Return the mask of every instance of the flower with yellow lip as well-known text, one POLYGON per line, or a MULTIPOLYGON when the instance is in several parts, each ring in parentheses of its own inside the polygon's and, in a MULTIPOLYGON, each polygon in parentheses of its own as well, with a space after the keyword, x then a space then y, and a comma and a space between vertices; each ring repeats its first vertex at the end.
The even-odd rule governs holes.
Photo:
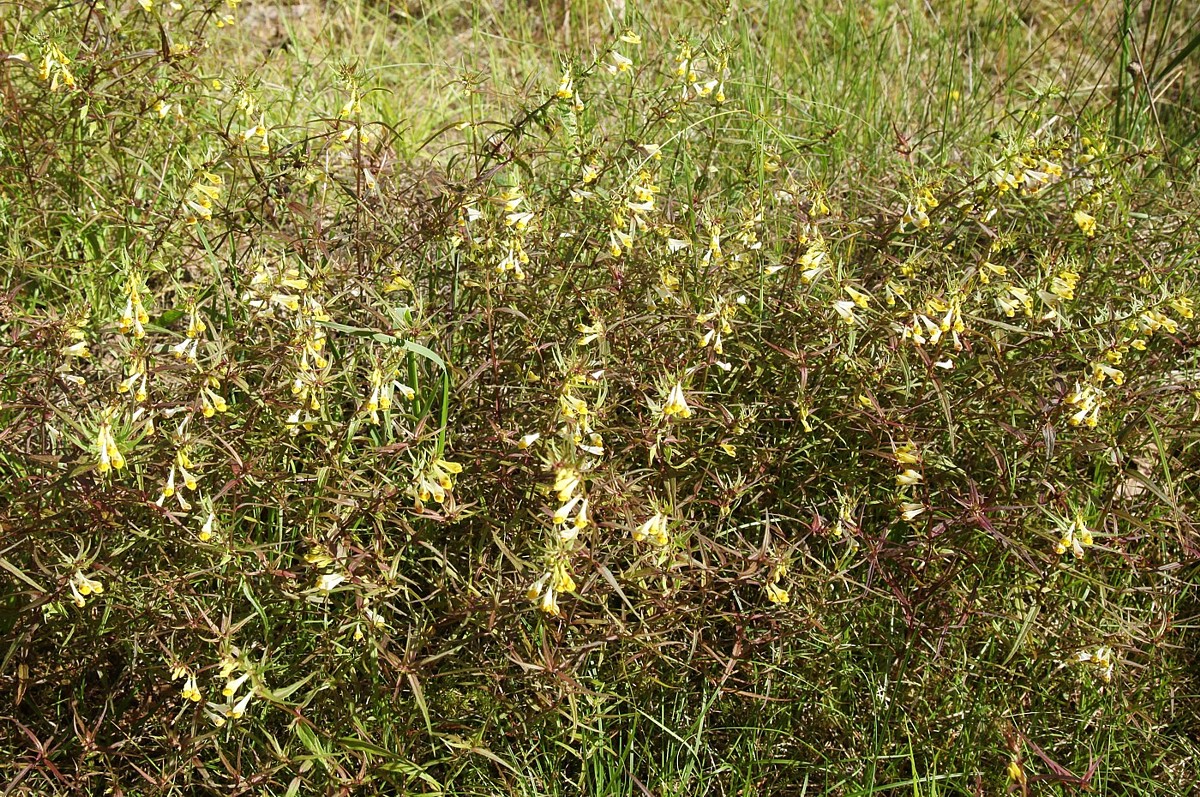
POLYGON ((254 691, 247 691, 243 697, 233 706, 228 710, 228 716, 235 719, 241 718, 245 713, 254 691))
POLYGON ((896 458, 899 463, 909 465, 920 463, 920 454, 915 445, 911 442, 907 442, 895 447, 894 452, 896 458))
POLYGON ((1066 397, 1065 402, 1077 409, 1068 420, 1069 424, 1073 426, 1085 425, 1091 428, 1097 427, 1099 414, 1104 396, 1104 392, 1091 384, 1081 386, 1077 383, 1074 391, 1066 397))
POLYGON ((854 325, 858 323, 858 318, 855 312, 856 304, 854 301, 846 300, 839 300, 834 302, 833 306, 835 311, 842 321, 848 325, 854 325))
POLYGON ((571 99, 574 94, 573 78, 569 69, 564 69, 558 88, 555 94, 556 98, 561 99, 571 99))
POLYGON ((610 74, 615 74, 627 72, 632 68, 633 61, 615 50, 609 52, 609 61, 603 65, 610 74))
POLYGON ((198 539, 202 542, 207 542, 211 540, 215 533, 214 528, 215 518, 215 514, 210 511, 198 535, 198 539))
POLYGON ((655 512, 652 516, 633 531, 632 536, 635 542, 649 541, 657 546, 665 546, 669 541, 668 533, 669 518, 661 512, 655 512))
POLYGON ((75 605, 80 608, 86 606, 86 598, 92 595, 100 595, 104 593, 104 587, 100 581, 89 578, 77 569, 70 581, 69 585, 75 605))
POLYGON ((540 606, 541 611, 547 615, 557 617, 561 616, 561 610, 558 604, 555 588, 551 587, 547 587, 541 599, 540 606))
POLYGON ((1096 219, 1084 210, 1080 209, 1073 212, 1073 219, 1079 228, 1088 239, 1094 237, 1096 230, 1096 219))
POLYGON ((573 468, 569 467, 562 467, 557 470, 553 489, 560 501, 567 501, 574 495, 575 491, 581 484, 581 478, 579 472, 573 468))
POLYGON ((692 412, 686 401, 681 384, 677 382, 673 387, 668 395, 666 403, 662 406, 662 415, 667 418, 678 416, 684 419, 691 418, 692 412))
POLYGON ((790 598, 788 591, 780 586, 776 583, 768 583, 766 586, 768 600, 772 603, 779 605, 785 604, 789 602, 790 598))
POLYGON ((102 475, 107 473, 111 470, 119 470, 125 467, 126 462, 118 447, 112 428, 111 420, 114 414, 113 409, 108 409, 102 415, 94 445, 98 456, 97 471, 102 475))
POLYGON ((1069 522, 1060 522, 1061 536, 1055 548, 1057 554, 1064 555, 1069 549, 1077 559, 1084 555, 1084 548, 1092 546, 1094 542, 1093 535, 1084 522, 1080 514, 1076 513, 1075 517, 1069 522))
POLYGON ((184 699, 194 702, 200 702, 202 698, 195 675, 189 674, 181 692, 184 699))
POLYGON ((581 495, 575 495, 568 500, 555 512, 552 518, 552 522, 556 524, 562 524, 567 522, 570 513, 583 498, 581 495))
POLYGON ((57 91, 60 83, 68 89, 74 89, 76 85, 75 79, 69 68, 70 60, 56 44, 47 43, 39 70, 39 76, 43 81, 47 80, 51 81, 50 91, 57 91))
POLYGON ((235 696, 240 688, 250 677, 250 672, 245 672, 236 678, 228 680, 222 691, 222 695, 226 697, 231 697, 235 696))
POLYGON ((321 592, 328 593, 337 587, 346 580, 345 576, 339 573, 328 573, 320 576, 317 582, 316 589, 321 592))
POLYGON ((119 330, 123 333, 127 334, 132 331, 135 338, 140 339, 145 337, 144 324, 149 321, 149 316, 145 309, 142 301, 137 278, 130 274, 125 289, 128 298, 119 322, 119 330))

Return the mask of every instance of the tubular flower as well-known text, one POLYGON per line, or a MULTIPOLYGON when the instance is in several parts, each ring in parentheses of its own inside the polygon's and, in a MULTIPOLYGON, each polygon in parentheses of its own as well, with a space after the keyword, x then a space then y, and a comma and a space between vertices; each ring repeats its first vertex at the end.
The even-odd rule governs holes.
POLYGON ((253 139, 259 139, 259 145, 258 147, 261 152, 266 153, 270 151, 269 140, 269 132, 265 124, 264 118, 261 114, 258 123, 244 130, 240 135, 241 142, 247 144, 253 139))
POLYGON ((871 298, 869 294, 858 290, 848 285, 844 287, 845 291, 859 308, 866 308, 871 298))
POLYGON ((787 604, 791 600, 788 592, 785 588, 780 587, 778 583, 767 583, 766 590, 768 599, 771 603, 779 605, 787 604))
POLYGON ((228 716, 235 719, 241 718, 245 713, 254 691, 247 691, 239 701, 229 709, 228 716))
POLYGON ((130 375, 120 383, 117 388, 118 393, 132 393, 135 401, 140 402, 145 401, 147 397, 147 383, 146 364, 144 359, 139 357, 134 360, 131 367, 130 375))
POLYGON ((200 394, 201 412, 205 418, 211 418, 217 413, 222 413, 228 411, 228 403, 216 391, 220 389, 220 381, 216 375, 210 374, 206 378, 200 394))
POLYGON ((231 697, 235 696, 242 685, 248 680, 250 676, 249 672, 245 672, 236 678, 228 680, 222 691, 223 697, 231 697))
POLYGON ((98 458, 97 467, 98 472, 103 475, 112 470, 120 470, 125 467, 126 462, 117 445, 111 426, 112 410, 107 410, 102 417, 94 444, 98 458))
POLYGON ((46 47, 39 70, 39 76, 43 81, 47 80, 51 81, 50 91, 57 91, 60 83, 67 89, 74 89, 76 85, 75 79, 69 68, 70 60, 57 45, 50 43, 46 47))
POLYGON ((561 610, 558 604, 556 593, 554 588, 551 586, 546 588, 541 600, 539 608, 545 614, 556 617, 561 617, 561 610))
POLYGON ((669 541, 668 532, 669 518, 661 512, 657 512, 634 530, 632 536, 635 542, 648 541, 657 546, 665 546, 669 541))
POLYGON ((584 497, 577 495, 572 497, 557 510, 555 512, 551 521, 556 524, 562 524, 567 522, 570 513, 584 497))
POLYGON ((1073 426, 1085 425, 1092 429, 1097 426, 1104 393, 1099 388, 1089 384, 1081 386, 1077 382, 1075 390, 1067 396, 1066 403, 1077 409, 1068 420, 1069 424, 1073 426))
POLYGON ((611 74, 616 74, 630 71, 633 65, 633 61, 615 50, 609 52, 609 61, 604 64, 604 68, 611 74))
POLYGON ((210 511, 198 535, 198 539, 202 542, 207 542, 211 540, 215 533, 214 527, 215 519, 215 514, 210 511))
POLYGON ((564 69, 559 85, 555 94, 556 98, 565 100, 573 98, 574 93, 573 78, 569 69, 564 69))
POLYGON ((1134 325, 1140 334, 1151 335, 1161 329, 1170 334, 1175 334, 1177 330, 1177 323, 1165 314, 1155 310, 1149 310, 1140 314, 1134 325))
POLYGON ((858 323, 858 318, 855 312, 856 304, 854 301, 846 300, 839 300, 834 302, 833 307, 837 314, 845 324, 853 326, 858 323))
POLYGON ((920 461, 920 453, 912 442, 907 442, 895 447, 894 452, 896 458, 899 463, 909 465, 918 464, 920 461))
POLYGON ((1084 548, 1093 546, 1094 541, 1092 533, 1083 521, 1081 516, 1076 514, 1073 520, 1068 523, 1061 524, 1061 536, 1055 548, 1056 554, 1063 555, 1069 549, 1077 559, 1084 555, 1084 548))
POLYGON ((1073 215, 1074 221, 1086 237, 1091 238, 1095 236, 1096 228, 1096 220, 1093 216, 1082 210, 1076 210, 1073 215))
POLYGON ((193 702, 200 702, 202 698, 197 682, 195 674, 189 674, 185 683, 181 691, 182 697, 193 702))
POLYGON ((923 504, 905 501, 900 503, 901 517, 907 522, 911 522, 926 511, 923 504))
POLYGON ((1077 654, 1077 660, 1081 663, 1089 663, 1096 669, 1098 677, 1106 683, 1110 683, 1113 676, 1114 663, 1113 659, 1114 655, 1112 649, 1107 646, 1099 646, 1095 652, 1081 651, 1077 654))
POLYGON ((140 339, 145 337, 145 330, 143 325, 149 321, 149 317, 143 305, 137 279, 131 275, 128 280, 125 288, 125 292, 128 298, 119 323, 119 330, 123 333, 127 334, 132 331, 135 338, 140 339))
POLYGON ((1051 288, 1051 292, 1060 299, 1065 300, 1073 300, 1075 297, 1075 290, 1079 281, 1079 274, 1069 269, 1065 269, 1052 278, 1051 288))
POLYGON ((77 607, 81 608, 85 606, 87 597, 93 595, 101 595, 105 591, 101 582, 87 577, 82 572, 77 570, 70 580, 69 584, 72 595, 73 601, 77 607))
POLYGON ((669 418, 675 416, 685 419, 690 418, 692 413, 686 401, 681 384, 677 382, 669 393, 667 400, 662 409, 662 413, 664 417, 669 418))
POLYGON ((560 501, 568 501, 574 494, 581 484, 581 478, 579 472, 573 468, 569 467, 563 467, 557 470, 553 489, 560 501))
POLYGON ((1191 320, 1194 316, 1194 304, 1192 299, 1187 296, 1179 296, 1169 301, 1170 307, 1182 318, 1191 320))
POLYGON ((1101 362, 1094 362, 1092 365, 1092 381, 1098 385, 1103 385, 1105 377, 1112 381, 1114 385, 1119 386, 1123 384, 1125 376, 1123 371, 1101 362))
MULTIPOLYGON (((189 188, 185 196, 184 204, 191 214, 186 221, 191 224, 195 224, 199 219, 211 219, 214 202, 220 198, 224 182, 222 177, 211 172, 203 171, 200 176, 189 188)), ((189 326, 189 338, 191 335, 191 326, 189 326)))
POLYGON ((177 359, 185 360, 190 363, 195 364, 197 359, 198 339, 190 337, 186 337, 181 341, 170 349, 177 359))

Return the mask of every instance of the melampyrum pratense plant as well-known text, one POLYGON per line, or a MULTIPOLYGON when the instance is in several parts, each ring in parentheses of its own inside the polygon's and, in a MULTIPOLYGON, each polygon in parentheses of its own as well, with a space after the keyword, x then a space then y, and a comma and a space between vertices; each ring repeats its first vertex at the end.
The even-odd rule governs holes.
MULTIPOLYGON (((670 32, 619 26, 597 53, 563 59, 511 124, 466 118, 406 161, 404 131, 380 124, 370 74, 349 61, 328 67, 323 90, 299 97, 222 64, 223 37, 238 21, 237 2, 18 4, 0 20, 0 237, 3 248, 0 563, 5 569, 0 772, 31 792, 344 794, 356 789, 548 788, 520 774, 539 737, 562 735, 563 778, 587 789, 571 751, 605 750, 613 728, 673 743, 687 722, 760 727, 762 748, 739 754, 729 731, 704 738, 717 755, 809 760, 805 782, 869 784, 966 737, 961 782, 1025 788, 1048 766, 1019 740, 1033 737, 1074 773, 1090 769, 1093 728, 1163 711, 1163 691, 1178 667, 1171 609, 1195 550, 1195 229, 1133 188, 1154 153, 1108 139, 1102 113, 1043 89, 944 167, 897 154, 892 178, 868 185, 828 172, 819 151, 749 104, 728 27, 670 32), (930 745, 867 768, 868 726, 930 745), (672 728, 655 712, 690 691, 672 728)), ((1181 752, 1168 745, 1146 777, 1176 778, 1181 752)))

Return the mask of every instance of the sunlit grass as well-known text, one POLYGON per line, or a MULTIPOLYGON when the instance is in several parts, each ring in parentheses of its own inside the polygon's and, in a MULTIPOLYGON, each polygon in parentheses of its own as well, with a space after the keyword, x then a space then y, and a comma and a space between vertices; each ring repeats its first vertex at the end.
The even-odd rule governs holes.
POLYGON ((677 2, 146 3, 99 8, 21 4, 0 19, 0 421, 0 651, 0 781, 12 793, 415 793, 552 795, 817 794, 1187 794, 1196 765, 1195 597, 1197 457, 1195 80, 1195 38, 1183 6, 1102 4, 677 2))

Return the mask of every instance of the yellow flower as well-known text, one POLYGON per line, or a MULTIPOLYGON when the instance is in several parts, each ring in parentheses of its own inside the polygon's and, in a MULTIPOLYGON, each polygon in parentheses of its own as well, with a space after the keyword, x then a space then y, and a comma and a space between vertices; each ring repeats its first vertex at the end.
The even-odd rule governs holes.
POLYGON ((70 580, 69 585, 72 593, 73 601, 80 608, 85 607, 87 596, 103 594, 104 588, 101 582, 87 577, 82 572, 77 570, 70 580))
POLYGON ((1114 385, 1121 386, 1124 381, 1124 374, 1121 370, 1100 362, 1095 362, 1091 364, 1093 370, 1092 379, 1098 385, 1102 385, 1106 376, 1110 379, 1114 385))
POLYGON ((682 418, 686 419, 691 417, 692 413, 686 401, 681 384, 677 382, 669 393, 667 400, 662 409, 663 416, 669 418, 677 415, 682 418))
POLYGON ((611 50, 609 54, 610 62, 605 64, 605 69, 612 74, 615 74, 629 71, 633 64, 632 60, 626 57, 615 50, 611 50))
POLYGON ((560 501, 568 501, 582 482, 579 473, 574 468, 566 467, 562 467, 556 473, 556 477, 553 489, 560 501))
POLYGON ((1190 297, 1184 296, 1180 296, 1171 300, 1169 303, 1171 307, 1181 318, 1189 319, 1194 318, 1193 301, 1190 297))
POLYGON ((100 474, 104 474, 111 470, 119 470, 125 467, 126 462, 119 449, 112 431, 111 424, 112 410, 105 412, 100 423, 95 442, 95 448, 98 456, 97 469, 100 474))
POLYGON ((553 577, 552 589, 560 593, 573 593, 576 589, 576 585, 572 577, 568 571, 565 562, 559 562, 555 567, 553 577))
POLYGON ((528 600, 533 601, 538 599, 547 583, 550 578, 551 574, 548 572, 543 575, 527 589, 526 595, 528 600))
POLYGON ((1061 555, 1070 550, 1077 559, 1084 555, 1084 548, 1093 546, 1094 541, 1092 532, 1088 529, 1081 516, 1077 513, 1070 523, 1060 522, 1061 537, 1055 548, 1056 553, 1061 555))
POLYGON ((316 588, 320 591, 326 593, 330 592, 346 580, 344 575, 337 573, 328 573, 319 577, 316 588))
POLYGON ((222 691, 222 695, 226 697, 233 697, 244 683, 249 679, 250 675, 247 671, 237 678, 228 680, 222 691))
POLYGON ((530 433, 532 434, 527 434, 521 437, 517 444, 518 448, 522 450, 527 450, 541 437, 540 433, 530 433))
POLYGON ((214 535, 214 527, 215 517, 214 513, 210 512, 198 535, 198 539, 202 542, 208 542, 214 535))
POLYGON ((845 292, 851 297, 855 305, 861 308, 866 308, 871 298, 869 294, 858 290, 848 285, 844 287, 845 292))
POLYGON ((1077 654, 1078 661, 1082 663, 1090 663, 1098 670, 1097 674, 1106 684, 1112 681, 1114 664, 1112 648, 1106 646, 1099 646, 1095 652, 1081 651, 1077 654))
POLYGON ((560 80, 560 83, 556 92, 556 97, 560 99, 570 99, 574 93, 572 76, 569 69, 565 69, 560 80))
POLYGON ((916 464, 920 462, 920 453, 912 443, 907 442, 895 448, 894 453, 898 462, 906 465, 916 464))
POLYGON ((242 717, 245 713, 250 699, 253 694, 253 691, 248 691, 241 699, 239 702, 229 709, 228 716, 236 719, 242 717))
POLYGON ((579 501, 583 500, 582 496, 576 495, 570 499, 564 504, 556 510, 552 518, 552 522, 556 524, 562 524, 566 522, 570 513, 579 501))
POLYGON ((70 61, 58 46, 54 44, 47 44, 39 70, 39 74, 42 80, 51 80, 50 91, 57 91, 60 81, 66 88, 73 89, 76 85, 74 77, 68 68, 70 61))
POLYGON ((1081 231, 1089 238, 1094 237, 1096 229, 1096 221, 1094 217, 1082 210, 1076 210, 1073 215, 1073 219, 1081 231))
POLYGON ((547 615, 557 617, 561 616, 561 610, 558 604, 555 589, 552 587, 548 587, 542 596, 540 607, 541 611, 547 615))
POLYGON ((632 532, 632 536, 635 542, 640 542, 648 540, 655 545, 664 546, 670 541, 667 533, 669 522, 668 517, 660 512, 657 512, 632 532))
POLYGON ((1066 397, 1066 403, 1075 407, 1076 411, 1069 419, 1069 425, 1076 426, 1083 424, 1093 429, 1098 423, 1098 416, 1104 394, 1102 391, 1090 384, 1081 386, 1077 383, 1074 391, 1066 397))
POLYGON ((1070 300, 1074 299, 1074 292, 1079 280, 1079 275, 1069 269, 1065 269, 1052 279, 1051 292, 1055 295, 1064 300, 1070 300))
POLYGON ((788 603, 790 599, 788 591, 780 586, 776 583, 768 583, 766 586, 768 600, 772 603, 780 605, 788 603))
POLYGON ((855 310, 857 305, 854 301, 844 300, 834 301, 834 309, 840 318, 848 325, 854 325, 859 322, 855 310))
POLYGON ((187 700, 194 702, 200 702, 202 698, 195 675, 189 675, 182 689, 182 696, 187 700))
POLYGON ((909 468, 896 476, 897 484, 901 486, 913 486, 923 482, 923 476, 916 470, 909 468))

